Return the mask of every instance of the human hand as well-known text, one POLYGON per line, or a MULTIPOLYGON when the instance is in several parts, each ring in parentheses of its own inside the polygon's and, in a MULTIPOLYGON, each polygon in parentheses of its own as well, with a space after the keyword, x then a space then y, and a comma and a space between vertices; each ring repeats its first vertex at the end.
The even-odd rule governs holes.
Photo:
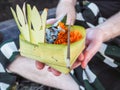
MULTIPOLYGON (((45 64, 41 62, 37 61, 36 60, 36 65, 37 69, 41 70, 42 69, 45 67, 45 64)), ((62 73, 50 67, 48 67, 48 71, 52 72, 55 76, 58 76, 62 73)), ((56 18, 52 18, 47 20, 47 24, 52 24, 58 20, 56 18)))
MULTIPOLYGON (((81 65, 81 61, 82 61, 84 57, 83 58, 83 54, 80 54, 80 55, 73 65, 71 66, 71 70, 76 68, 81 65)), ((60 76, 61 74, 61 72, 60 72, 55 69, 51 67, 48 67, 48 71, 52 72, 55 76, 60 76)), ((38 61, 36 61, 36 65, 37 69, 41 70, 42 69, 44 68, 45 64, 38 61)))
POLYGON ((103 44, 103 39, 104 35, 101 29, 96 27, 97 28, 90 28, 85 31, 87 31, 86 40, 86 47, 83 53, 84 57, 84 59, 79 58, 81 57, 77 58, 81 60, 78 60, 82 62, 81 63, 82 68, 85 68, 90 60, 92 60, 90 59, 94 56, 101 46, 102 42, 103 44))
POLYGON ((60 0, 60 1, 57 7, 56 12, 56 17, 57 19, 66 14, 67 14, 67 19, 66 24, 69 25, 69 24, 73 25, 75 21, 76 15, 75 7, 76 1, 77 0, 60 0))
MULTIPOLYGON (((73 69, 79 66, 80 66, 81 62, 81 61, 83 58, 83 54, 82 54, 78 57, 81 59, 77 59, 75 62, 71 67, 71 69, 73 69)), ((55 76, 58 76, 62 73, 58 71, 53 68, 49 67, 48 70, 48 71, 52 72, 55 76)), ((44 68, 45 64, 40 62, 36 61, 36 67, 40 70, 44 68)), ((48 19, 47 22, 47 24, 52 24, 58 19, 53 18, 52 19, 48 19)))

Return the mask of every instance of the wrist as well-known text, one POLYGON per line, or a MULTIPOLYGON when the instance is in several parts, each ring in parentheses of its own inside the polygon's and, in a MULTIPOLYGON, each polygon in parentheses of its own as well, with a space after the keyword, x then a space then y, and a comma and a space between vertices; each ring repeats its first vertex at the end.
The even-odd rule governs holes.
MULTIPOLYGON (((75 20, 76 16, 76 13, 74 4, 70 2, 64 1, 63 2, 61 1, 58 5, 56 11, 56 18, 58 19, 62 16, 66 15, 67 13, 67 23, 66 21, 67 25, 71 20, 71 24, 73 24, 75 20)), ((70 1, 72 0, 68 0, 70 1)))
POLYGON ((21 56, 20 55, 16 55, 16 57, 15 57, 13 62, 12 62, 8 65, 7 69, 9 72, 16 73, 15 70, 17 65, 18 66, 20 63, 21 58, 20 60, 21 56))
POLYGON ((106 33, 105 30, 101 29, 103 28, 97 27, 100 34, 101 34, 102 38, 102 42, 105 42, 106 41, 106 37, 104 36, 108 36, 108 35, 107 31, 106 33))
POLYGON ((107 26, 107 24, 102 24, 97 26, 101 32, 101 33, 103 36, 103 42, 105 42, 112 39, 116 36, 114 32, 114 28, 112 27, 114 27, 112 23, 110 25, 110 22, 107 26))
POLYGON ((89 39, 93 38, 91 39, 96 41, 95 42, 103 43, 104 41, 104 33, 102 29, 98 27, 93 27, 95 28, 90 28, 86 29, 87 31, 87 38, 91 38, 89 39), (98 40, 99 40, 99 41, 98 42, 98 40))
POLYGON ((103 38, 104 36, 104 41, 103 39, 104 42, 114 38, 120 35, 120 28, 119 30, 120 26, 120 12, 114 15, 103 23, 97 26, 99 28, 100 28, 104 35, 103 38))

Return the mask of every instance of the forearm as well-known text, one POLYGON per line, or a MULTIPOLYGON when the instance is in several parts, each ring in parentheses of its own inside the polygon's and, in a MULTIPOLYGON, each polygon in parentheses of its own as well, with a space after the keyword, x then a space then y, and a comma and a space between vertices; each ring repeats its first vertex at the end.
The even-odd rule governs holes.
POLYGON ((75 19, 75 8, 76 0, 60 0, 56 10, 56 17, 58 18, 63 15, 68 14, 68 18, 75 19))
POLYGON ((16 73, 32 81, 42 84, 54 87, 59 88, 63 90, 78 90, 78 86, 75 82, 70 76, 71 75, 65 75, 63 74, 59 76, 55 76, 50 72, 47 71, 47 66, 43 69, 42 70, 38 70, 35 65, 35 60, 29 59, 24 57, 18 56, 20 57, 17 57, 15 61, 9 66, 9 70, 13 72, 14 73, 16 73), (67 87, 68 86, 70 87, 67 87))
POLYGON ((120 35, 120 12, 118 12, 118 13, 110 18, 105 22, 97 26, 99 28, 101 29, 99 30, 103 31, 100 33, 103 33, 103 38, 104 36, 103 41, 103 42, 107 41, 113 38, 115 38, 115 37, 120 35))

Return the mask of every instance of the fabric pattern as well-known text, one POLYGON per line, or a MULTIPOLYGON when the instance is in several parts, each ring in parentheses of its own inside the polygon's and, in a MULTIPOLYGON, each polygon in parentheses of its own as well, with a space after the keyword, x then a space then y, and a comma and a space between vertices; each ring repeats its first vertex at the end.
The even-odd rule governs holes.
POLYGON ((14 83, 16 79, 17 78, 13 75, 9 73, 8 74, 7 66, 15 59, 16 55, 20 54, 19 53, 16 46, 15 42, 12 40, 11 41, 7 41, 2 43, 0 47, 0 53, 1 51, 0 60, 0 90, 9 90, 10 89, 10 85, 11 87, 14 83))
POLYGON ((95 3, 91 3, 87 1, 85 2, 84 0, 84 6, 82 7, 80 7, 79 2, 77 2, 76 9, 77 13, 76 18, 76 24, 79 23, 79 25, 85 26, 86 28, 90 27, 94 27, 99 24, 104 22, 106 19, 107 18, 102 17, 101 13, 100 12, 99 8, 95 3))
MULTIPOLYGON (((96 54, 90 62, 85 70, 84 70, 80 67, 77 68, 73 71, 75 72, 70 75, 73 77, 80 87, 80 90, 119 90, 120 88, 117 84, 118 83, 120 83, 120 76, 119 78, 120 72, 119 74, 120 68, 120 48, 118 44, 117 45, 110 42, 113 44, 107 43, 103 43, 101 47, 97 54, 96 54), (112 72, 116 72, 113 74, 108 74, 112 72), (113 86, 113 82, 116 83, 113 86)), ((99 8, 96 4, 92 2, 85 1, 84 0, 82 8, 79 2, 77 2, 76 9, 77 14, 76 18, 76 22, 75 24, 83 26, 86 28, 94 27, 99 24, 104 22, 106 19, 101 14, 99 8)), ((120 39, 116 39, 119 40, 120 40, 120 39)))
POLYGON ((15 28, 14 30, 12 26, 9 30, 1 29, 0 34, 2 35, 2 39, 0 43, 0 90, 9 90, 11 89, 11 85, 12 87, 15 83, 16 79, 16 75, 15 75, 11 73, 7 70, 8 65, 13 61, 17 54, 18 55, 19 53, 16 46, 18 46, 18 37, 19 33, 17 29, 15 28))

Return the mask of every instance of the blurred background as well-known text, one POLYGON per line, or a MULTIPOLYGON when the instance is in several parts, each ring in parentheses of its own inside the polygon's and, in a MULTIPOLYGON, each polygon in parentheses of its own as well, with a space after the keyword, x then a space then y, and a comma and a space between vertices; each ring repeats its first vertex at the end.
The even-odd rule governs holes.
POLYGON ((10 7, 14 7, 13 8, 17 5, 15 4, 19 4, 21 7, 25 1, 26 2, 30 4, 31 5, 35 5, 39 10, 40 11, 44 9, 45 8, 49 8, 47 9, 53 8, 57 6, 59 0, 0 0, 0 22, 3 21, 8 20, 12 18, 13 18, 11 14, 10 7))

